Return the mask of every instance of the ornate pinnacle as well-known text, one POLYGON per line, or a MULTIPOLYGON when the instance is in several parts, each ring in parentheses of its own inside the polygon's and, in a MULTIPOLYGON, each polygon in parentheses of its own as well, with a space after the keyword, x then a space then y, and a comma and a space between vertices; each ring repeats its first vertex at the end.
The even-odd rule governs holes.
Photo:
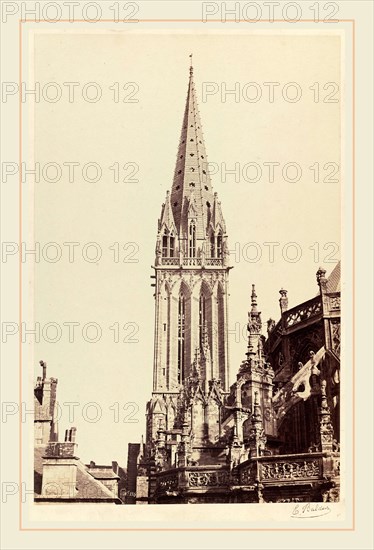
POLYGON ((190 59, 190 67, 189 71, 191 76, 193 75, 193 69, 192 58, 193 54, 192 53, 189 55, 190 59))
POLYGON ((272 331, 276 323, 274 322, 276 321, 271 318, 269 318, 267 322, 267 330, 268 334, 272 331))
POLYGON ((185 410, 183 415, 182 430, 182 439, 183 441, 187 441, 189 433, 189 423, 187 419, 186 411, 185 410))
POLYGON ((251 302, 251 312, 257 313, 257 295, 255 291, 255 286, 256 285, 252 284, 251 302))
POLYGON ((316 274, 316 277, 318 285, 320 288, 321 292, 326 290, 327 285, 326 270, 321 267, 320 266, 316 274))
POLYGON ((247 360, 249 361, 257 355, 260 359, 262 350, 261 343, 261 333, 262 327, 261 314, 257 308, 257 295, 255 291, 255 286, 256 285, 252 284, 251 303, 251 309, 248 313, 248 323, 247 325, 248 335, 247 360))
POLYGON ((256 391, 254 395, 253 411, 251 419, 251 425, 249 439, 250 457, 257 456, 261 456, 264 452, 266 448, 266 444, 267 440, 263 427, 261 408, 258 399, 258 392, 256 391))
MULTIPOLYGON (((250 340, 252 335, 256 335, 256 339, 261 333, 262 324, 260 312, 258 312, 257 307, 257 296, 254 290, 254 284, 251 296, 251 310, 248 314, 248 323, 247 327, 249 334, 250 340)), ((258 342, 252 339, 249 343, 248 347, 254 346, 258 342)))
POLYGON ((200 359, 201 361, 200 355, 200 351, 199 347, 196 347, 195 351, 195 355, 193 363, 193 373, 199 380, 200 376, 200 359))
POLYGON ((203 330, 202 345, 204 352, 205 357, 206 355, 206 353, 209 349, 209 344, 208 329, 207 320, 205 320, 204 323, 203 330))
POLYGON ((320 283, 321 279, 324 279, 326 274, 326 270, 321 267, 319 267, 318 271, 316 273, 316 278, 318 283, 320 283))
POLYGON ((254 396, 253 410, 252 417, 251 422, 252 420, 252 424, 261 424, 262 426, 262 414, 260 405, 258 399, 258 393, 259 392, 255 391, 254 396))
POLYGON ((281 312, 282 313, 288 309, 288 303, 287 290, 286 290, 282 288, 279 291, 281 297, 279 300, 279 301, 281 312))
POLYGON ((238 431, 237 422, 237 415, 235 415, 235 417, 234 430, 232 443, 235 445, 235 444, 239 443, 238 431))
POLYGON ((326 414, 330 415, 330 409, 328 405, 326 391, 326 380, 323 380, 321 383, 321 414, 327 415, 326 414))
POLYGON ((323 452, 325 451, 332 452, 333 448, 333 425, 332 425, 330 409, 328 405, 326 393, 326 382, 324 379, 321 383, 321 396, 320 419, 320 428, 321 450, 323 452))

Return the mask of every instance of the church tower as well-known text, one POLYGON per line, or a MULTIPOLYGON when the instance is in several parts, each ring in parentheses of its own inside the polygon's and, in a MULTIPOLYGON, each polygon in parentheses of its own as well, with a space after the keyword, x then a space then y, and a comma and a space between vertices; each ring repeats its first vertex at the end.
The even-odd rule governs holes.
POLYGON ((167 193, 158 224, 155 265, 155 324, 153 386, 152 398, 147 408, 147 445, 149 450, 163 430, 170 431, 189 421, 190 433, 208 433, 209 399, 213 386, 220 389, 212 393, 224 395, 228 390, 228 319, 227 313, 229 262, 226 227, 217 193, 213 192, 208 167, 208 163, 193 77, 193 68, 191 65, 186 103, 172 187, 167 193), (183 415, 181 411, 182 394, 186 392, 193 378, 200 389, 202 405, 201 421, 197 420, 192 408, 186 405, 183 415), (196 419, 193 425, 192 415, 196 419))
POLYGON ((321 268, 317 275, 322 295, 288 310, 287 291, 281 290, 281 321, 268 320, 268 339, 262 335, 262 322, 255 286, 252 286, 248 316, 248 344, 246 358, 241 364, 234 383, 229 388, 228 339, 228 282, 230 270, 226 228, 219 200, 212 188, 191 66, 187 96, 173 182, 162 208, 158 225, 154 271, 155 323, 153 389, 146 411, 146 445, 129 446, 128 487, 137 503, 181 503, 328 502, 338 498, 340 463, 339 444, 334 438, 334 417, 338 426, 338 410, 335 416, 331 412, 338 404, 340 325, 340 296, 335 283, 330 286, 321 268), (323 341, 324 328, 330 319, 333 327, 323 341), (299 360, 305 356, 304 350, 313 355, 305 364, 299 360), (322 363, 328 350, 332 363, 322 363), (331 339, 335 352, 326 348, 331 339), (317 347, 317 353, 310 351, 312 345, 317 347), (315 398, 316 408, 310 398, 315 398), (313 336, 308 335, 312 326, 313 336))

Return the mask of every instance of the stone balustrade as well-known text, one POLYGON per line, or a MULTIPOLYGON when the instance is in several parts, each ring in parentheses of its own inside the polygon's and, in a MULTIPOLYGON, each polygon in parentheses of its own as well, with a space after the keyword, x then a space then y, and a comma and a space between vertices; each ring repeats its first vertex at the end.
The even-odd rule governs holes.
POLYGON ((180 259, 179 257, 161 257, 159 261, 160 265, 167 266, 174 266, 179 268, 180 266, 187 267, 223 267, 224 263, 223 258, 204 258, 199 257, 185 258, 180 259))
POLYGON ((284 315, 284 322, 285 328, 288 328, 322 314, 322 305, 320 296, 318 296, 301 304, 293 308, 286 311, 284 315))
POLYGON ((225 492, 233 488, 237 489, 241 487, 248 489, 260 483, 266 486, 292 483, 297 482, 321 482, 328 477, 339 477, 340 460, 338 452, 331 454, 319 452, 293 455, 279 455, 256 457, 243 462, 230 471, 229 466, 195 466, 172 469, 156 474, 156 491, 158 496, 166 495, 172 493, 177 494, 199 492, 206 492, 212 490, 218 490, 225 492))

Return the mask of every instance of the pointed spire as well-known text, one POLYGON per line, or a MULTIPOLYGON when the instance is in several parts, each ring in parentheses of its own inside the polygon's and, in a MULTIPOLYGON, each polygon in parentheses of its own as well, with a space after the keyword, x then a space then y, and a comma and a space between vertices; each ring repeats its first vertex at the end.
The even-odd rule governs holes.
POLYGON ((209 212, 211 211, 210 222, 211 225, 214 231, 218 231, 218 227, 221 227, 223 233, 226 233, 226 228, 224 219, 222 214, 221 205, 220 201, 218 200, 218 196, 216 192, 214 194, 214 198, 213 207, 209 212))
POLYGON ((256 285, 252 284, 251 301, 251 309, 248 313, 248 331, 250 335, 260 335, 262 326, 261 315, 257 308, 257 295, 255 291, 255 286, 256 285))
POLYGON ((262 348, 261 335, 262 325, 261 314, 257 308, 257 295, 255 291, 255 286, 256 285, 252 284, 251 301, 251 309, 248 313, 248 325, 247 323, 248 337, 247 360, 249 361, 256 357, 257 355, 257 359, 262 359, 262 348))
POLYGON ((252 284, 251 303, 251 312, 253 313, 257 313, 257 295, 255 291, 255 286, 256 285, 252 284))
POLYGON ((170 193, 168 190, 166 194, 166 198, 165 202, 162 207, 161 217, 159 221, 159 229, 160 231, 164 225, 168 230, 169 231, 173 231, 171 230, 175 229, 175 224, 171 205, 170 198, 170 193))
POLYGON ((190 191, 193 190, 196 211, 194 215, 196 222, 196 239, 201 240, 205 239, 211 210, 213 205, 214 198, 207 166, 207 159, 201 122, 197 102, 193 76, 192 53, 190 59, 189 80, 187 97, 183 121, 171 194, 171 202, 174 219, 178 233, 185 237, 188 233, 188 212, 191 195, 190 191))

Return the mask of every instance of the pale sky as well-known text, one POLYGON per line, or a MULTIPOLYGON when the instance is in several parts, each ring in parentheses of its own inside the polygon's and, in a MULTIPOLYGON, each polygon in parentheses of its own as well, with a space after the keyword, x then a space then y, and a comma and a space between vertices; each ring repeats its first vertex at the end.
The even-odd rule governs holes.
POLYGON ((251 284, 255 283, 265 332, 268 317, 279 318, 279 288, 287 288, 291 307, 317 294, 315 274, 320 264, 330 273, 340 255, 340 170, 333 181, 322 181, 340 162, 340 103, 326 103, 323 99, 341 97, 333 83, 340 83, 340 39, 338 35, 249 33, 155 33, 119 32, 97 33, 35 34, 35 80, 43 84, 53 81, 64 91, 60 101, 52 103, 41 100, 35 107, 35 159, 43 166, 49 162, 78 162, 75 181, 70 183, 66 166, 59 182, 41 181, 35 185, 35 242, 56 242, 64 252, 60 261, 52 264, 42 260, 35 267, 35 322, 60 324, 63 333, 59 342, 51 343, 42 338, 35 351, 35 375, 40 375, 39 358, 48 363, 48 375, 58 378, 58 399, 64 413, 60 423, 60 438, 68 425, 77 426, 78 455, 85 461, 109 463, 114 459, 126 467, 127 443, 139 441, 145 430, 145 406, 152 394, 154 303, 150 286, 158 219, 166 192, 171 186, 188 84, 189 53, 193 52, 195 83, 209 162, 218 163, 219 171, 211 177, 214 191, 218 191, 227 228, 231 258, 229 315, 230 379, 232 383, 246 351, 245 331, 251 284), (256 183, 246 181, 243 172, 238 183, 232 175, 222 182, 221 162, 229 171, 239 162, 241 171, 251 161, 262 166, 262 178, 256 183), (138 164, 137 182, 114 182, 114 171, 107 168, 117 162, 138 164), (102 166, 102 179, 95 183, 84 181, 81 168, 90 161, 102 166), (81 327, 92 321, 102 326, 102 338, 96 343, 85 342, 81 327), (288 183, 281 175, 282 166, 293 161, 303 169, 299 182, 288 183), (296 82, 303 95, 298 103, 286 102, 281 93, 288 82, 296 82), (81 98, 86 83, 96 82, 103 96, 94 104, 81 98), (90 256, 95 250, 83 248, 88 242, 96 242, 103 255, 96 264, 85 261, 82 250, 90 256), (119 82, 121 100, 133 90, 137 103, 114 102, 113 84, 119 82), (245 101, 243 94, 253 95, 254 89, 245 85, 255 81, 263 96, 256 102, 245 101), (287 245, 296 241, 302 254, 298 262, 287 261, 281 254, 283 248, 291 259, 295 249, 287 245), (279 162, 274 183, 269 183, 266 162, 279 162), (233 89, 236 85, 240 92, 238 103, 232 94, 222 101, 221 89, 233 89), (88 402, 97 402, 102 418, 94 423, 86 419, 95 416, 94 407, 84 408, 88 402), (66 402, 78 402, 73 422, 68 422, 66 402), (69 104, 66 82, 76 82, 75 101, 69 104), (77 242, 74 262, 70 263, 65 242, 77 242), (114 342, 114 324, 119 322, 121 339, 127 336, 127 342, 114 342), (267 82, 276 82, 274 102, 269 102, 267 82), (67 322, 76 322, 74 343, 70 343, 67 322), (278 242, 273 262, 269 261, 269 242, 278 242), (263 255, 254 263, 255 249, 245 245, 254 241, 263 255), (201 101, 208 82, 217 93, 201 101), (114 262, 113 243, 120 243, 120 262, 114 262), (319 182, 313 180, 318 165, 320 169, 319 182), (119 422, 114 422, 117 407, 119 403, 119 422), (125 256, 139 261, 123 263, 125 256), (123 84, 135 82, 123 91, 123 84))

